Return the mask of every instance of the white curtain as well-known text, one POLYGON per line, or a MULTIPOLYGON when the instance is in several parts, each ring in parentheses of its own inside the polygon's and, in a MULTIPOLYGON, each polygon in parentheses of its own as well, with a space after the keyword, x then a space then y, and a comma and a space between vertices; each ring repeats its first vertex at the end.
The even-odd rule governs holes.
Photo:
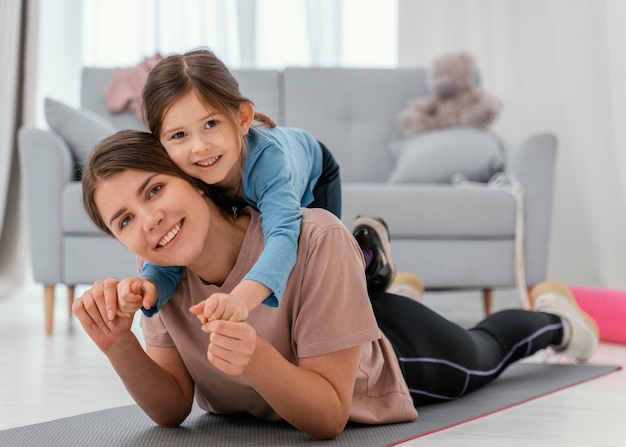
MULTIPOLYGON (((36 79, 35 104, 43 104, 43 97, 50 96, 75 106, 79 103, 80 70, 85 66, 131 66, 158 52, 162 54, 185 51, 200 46, 211 47, 231 68, 280 68, 289 65, 397 66, 397 0, 386 0, 383 8, 377 0, 85 0, 40 1, 42 19, 36 24, 39 30, 38 51, 38 71, 47 74, 36 79)), ((32 124, 45 125, 42 107, 37 107, 32 124)))
POLYGON ((16 130, 21 121, 21 74, 23 46, 22 27, 26 4, 25 0, 7 0, 0 3, 0 27, 2 34, 0 49, 0 59, 2 63, 0 73, 0 140, 0 296, 8 295, 22 284, 25 268, 26 249, 24 247, 24 239, 19 231, 22 213, 22 208, 19 175, 19 169, 16 145, 16 130))
POLYGON ((483 88, 503 99, 504 107, 493 129, 511 144, 535 132, 549 131, 558 135, 559 147, 548 275, 550 279, 572 284, 587 284, 626 288, 626 70, 626 2, 619 0, 399 0, 399 59, 401 65, 428 65, 436 55, 466 49, 475 55, 482 74, 483 88))

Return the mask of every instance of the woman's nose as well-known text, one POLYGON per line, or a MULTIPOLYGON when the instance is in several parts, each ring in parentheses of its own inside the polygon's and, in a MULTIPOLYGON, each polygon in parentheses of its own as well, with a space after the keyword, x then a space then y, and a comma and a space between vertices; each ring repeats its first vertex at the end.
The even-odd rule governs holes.
POLYGON ((145 230, 148 231, 158 228, 162 222, 164 217, 162 212, 157 210, 156 211, 150 210, 145 210, 144 215, 144 220, 145 230))

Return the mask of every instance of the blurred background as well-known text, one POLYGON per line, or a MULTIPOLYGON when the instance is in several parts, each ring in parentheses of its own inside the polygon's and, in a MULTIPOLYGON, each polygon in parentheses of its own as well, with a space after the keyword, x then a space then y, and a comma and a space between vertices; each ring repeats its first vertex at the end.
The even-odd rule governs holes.
POLYGON ((28 268, 28 251, 15 134, 20 126, 46 127, 42 100, 48 96, 78 107, 81 69, 85 66, 121 67, 133 66, 156 53, 182 52, 202 45, 212 49, 232 68, 281 68, 288 66, 406 67, 429 66, 435 57, 453 51, 466 51, 475 56, 483 89, 500 98, 505 106, 491 129, 510 145, 533 133, 545 131, 557 134, 559 143, 548 273, 548 279, 571 284, 588 284, 625 289, 626 243, 626 85, 626 2, 617 0, 118 0, 1 0, 0 11, 0 296, 9 294, 32 281, 28 268))

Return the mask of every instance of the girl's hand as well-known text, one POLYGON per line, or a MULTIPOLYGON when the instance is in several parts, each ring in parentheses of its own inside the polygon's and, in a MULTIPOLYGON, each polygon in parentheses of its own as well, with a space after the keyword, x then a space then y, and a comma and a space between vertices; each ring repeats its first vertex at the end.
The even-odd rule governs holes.
POLYGON ((191 307, 189 310, 199 318, 203 325, 214 320, 222 320, 238 322, 247 320, 248 314, 248 308, 246 303, 239 295, 220 293, 215 293, 204 301, 191 307))
POLYGON ((117 312, 112 312, 111 309, 107 309, 109 319, 115 318, 115 313, 127 316, 132 315, 142 307, 149 309, 155 305, 157 301, 157 288, 151 280, 144 278, 138 278, 130 277, 120 281, 117 286, 117 312))

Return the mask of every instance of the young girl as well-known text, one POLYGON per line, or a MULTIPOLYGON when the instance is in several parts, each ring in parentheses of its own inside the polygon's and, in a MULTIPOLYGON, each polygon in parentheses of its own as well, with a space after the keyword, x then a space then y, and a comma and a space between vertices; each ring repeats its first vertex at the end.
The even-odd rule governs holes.
MULTIPOLYGON (((170 55, 157 64, 150 73, 143 91, 144 116, 151 132, 158 137, 171 158, 185 173, 219 189, 232 198, 231 211, 236 217, 247 204, 260 211, 265 245, 262 255, 230 296, 216 295, 212 298, 216 309, 215 318, 245 318, 248 312, 262 302, 273 307, 278 306, 283 294, 287 278, 295 262, 302 207, 322 207, 340 217, 341 199, 339 167, 327 148, 304 130, 276 126, 270 118, 256 111, 251 101, 240 94, 237 80, 222 62, 211 51, 201 49, 182 54, 170 55)), ((156 286, 156 307, 151 296, 152 285, 146 282, 143 289, 147 296, 144 307, 150 307, 148 315, 158 311, 171 296, 180 279, 180 267, 166 268, 144 262, 141 277, 150 279, 156 286)), ((157 243, 161 248, 173 243, 180 229, 177 224, 157 243)))

